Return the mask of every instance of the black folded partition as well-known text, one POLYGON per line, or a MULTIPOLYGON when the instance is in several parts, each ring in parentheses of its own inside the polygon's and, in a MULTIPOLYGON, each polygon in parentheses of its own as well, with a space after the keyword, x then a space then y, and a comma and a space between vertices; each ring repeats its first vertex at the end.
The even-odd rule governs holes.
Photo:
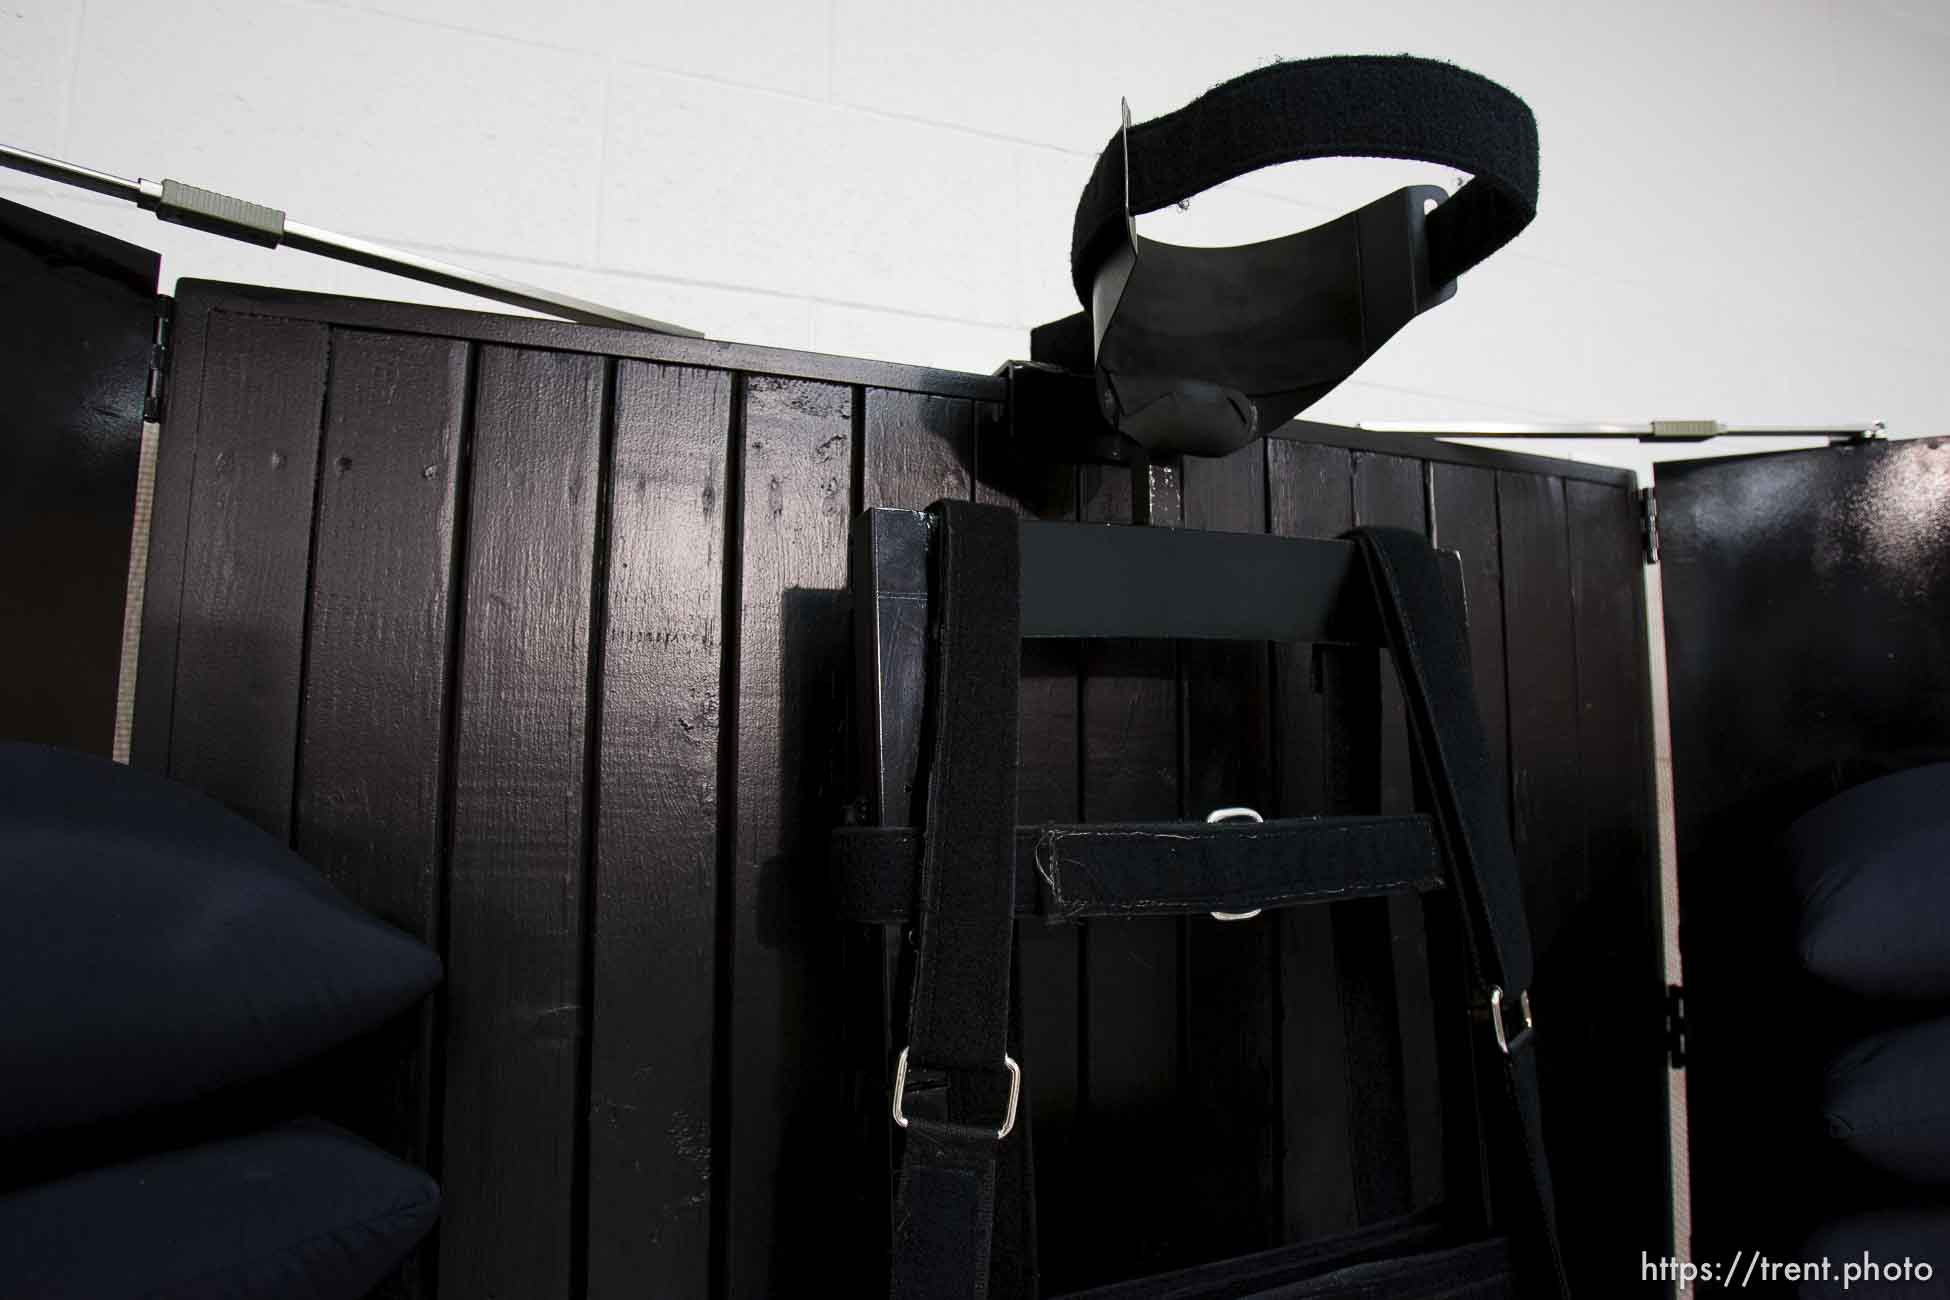
MULTIPOLYGON (((885 1130, 885 1096, 846 1068, 879 1025, 844 996, 874 953, 840 941, 831 917, 826 837, 854 790, 847 529, 858 510, 971 495, 1033 516, 1330 538, 1358 522, 1406 524, 1461 552, 1481 706, 1507 783, 1541 961, 1534 997, 1567 1253, 1589 1286, 1668 1248, 1665 1085, 1638 506, 1625 472, 1298 423, 1227 459, 1132 468, 1037 464, 1012 449, 1004 380, 540 321, 188 282, 178 293, 138 689, 135 759, 207 789, 291 841, 354 898, 440 947, 449 983, 426 1014, 368 1047, 327 1092, 338 1118, 437 1173, 448 1202, 439 1236, 389 1289, 410 1296, 762 1295, 853 1279, 842 1253, 871 1194, 848 1174, 885 1130)), ((1072 1287, 1336 1232, 1435 1202, 1469 1154, 1440 1125, 1436 1035, 1471 1032, 1434 1016, 1422 904, 1411 895, 1293 911, 1244 925, 1022 923, 1026 1100, 1034 1110, 1048 1279, 1072 1287)), ((1240 803, 1271 815, 1413 809, 1416 798, 1397 688, 1372 647, 1050 640, 1025 645, 1021 821, 1170 820, 1240 803)))
POLYGON ((1832 796, 1878 776, 1950 759, 1950 440, 1932 439, 1673 463, 1658 468, 1685 976, 1694 1241, 1698 1259, 1725 1261, 1741 1250, 1796 1259, 1811 1228, 1846 1213, 1928 1198, 1930 1190, 1894 1188, 1839 1152, 1823 1116, 1823 1071, 1831 1055, 1880 1026, 1920 1018, 1930 1007, 1875 1006, 1824 988, 1804 971, 1795 951, 1799 920, 1781 838, 1789 822, 1832 796))

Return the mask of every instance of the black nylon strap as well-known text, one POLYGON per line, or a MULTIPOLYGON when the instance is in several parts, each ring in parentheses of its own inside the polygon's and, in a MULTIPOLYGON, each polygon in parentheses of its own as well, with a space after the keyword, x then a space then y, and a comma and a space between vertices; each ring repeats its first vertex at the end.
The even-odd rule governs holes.
MULTIPOLYGON (((1179 110, 1129 128, 1130 215, 1144 214, 1184 200, 1229 179, 1281 162, 1335 156, 1376 156, 1431 161, 1467 171, 1474 178, 1430 215, 1426 226, 1432 283, 1443 284, 1483 260, 1520 232, 1535 215, 1538 190, 1538 146, 1535 119, 1522 100, 1493 81, 1443 62, 1406 56, 1342 56, 1271 65, 1223 83, 1179 110)), ((1125 150, 1121 132, 1106 146, 1080 199, 1073 228, 1072 276, 1080 302, 1090 308, 1092 279, 1103 259, 1125 239, 1125 150)))
MULTIPOLYGON (((1439 888, 1443 873, 1433 822, 1420 815, 1286 819, 1259 823, 1229 822, 1097 823, 1016 828, 1014 839, 1015 914, 1063 921, 1091 917, 1236 912, 1439 888)), ((890 924, 912 918, 924 835, 913 828, 852 827, 835 832, 833 843, 839 913, 844 920, 890 924)))
POLYGON ((1011 1086, 1007 1066, 1015 874, 1013 868, 1020 646, 1020 552, 1015 515, 1004 509, 948 501, 935 507, 938 613, 929 678, 931 741, 925 830, 915 912, 917 935, 904 1084, 897 1099, 908 1120, 894 1207, 891 1290, 897 1300, 988 1295, 999 1147, 1011 1086))
MULTIPOLYGON (((1452 880, 1461 897, 1469 952, 1482 985, 1504 990, 1506 1016, 1516 1022, 1518 998, 1531 988, 1533 959, 1520 878, 1504 805, 1490 768, 1487 740, 1477 713, 1463 620, 1453 608, 1433 550, 1419 532, 1389 528, 1362 528, 1355 531, 1372 578, 1399 673, 1416 751, 1425 768, 1452 880)), ((1529 1231, 1514 1238, 1531 1265, 1526 1294, 1544 1294, 1545 1278, 1556 1296, 1569 1294, 1556 1227, 1554 1197, 1544 1143, 1532 1039, 1527 1033, 1500 1061, 1514 1143, 1525 1158, 1529 1178, 1523 1180, 1529 1231)))

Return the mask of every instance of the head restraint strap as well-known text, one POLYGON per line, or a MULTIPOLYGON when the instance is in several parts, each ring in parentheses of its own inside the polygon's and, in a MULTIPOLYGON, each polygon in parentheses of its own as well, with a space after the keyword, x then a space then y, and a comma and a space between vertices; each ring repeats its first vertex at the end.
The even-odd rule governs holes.
MULTIPOLYGON (((1177 111, 1129 128, 1131 216, 1182 201, 1231 178, 1282 162, 1334 156, 1390 157, 1434 162, 1472 173, 1473 179, 1429 215, 1426 228, 1432 282, 1452 280, 1509 241, 1534 218, 1538 188, 1538 140, 1534 117, 1520 98, 1490 80, 1446 63, 1408 56, 1341 56, 1272 65, 1223 83, 1177 111)), ((1073 229, 1072 273, 1079 299, 1088 309, 1095 269, 1125 239, 1125 172, 1123 143, 1113 135, 1082 194, 1073 229)))

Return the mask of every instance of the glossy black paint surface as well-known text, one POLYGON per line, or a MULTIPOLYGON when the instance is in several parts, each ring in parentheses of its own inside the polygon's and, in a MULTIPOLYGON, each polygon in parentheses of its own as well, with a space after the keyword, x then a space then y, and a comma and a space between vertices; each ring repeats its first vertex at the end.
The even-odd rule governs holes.
POLYGON ((155 328, 158 255, 6 200, 0 200, 0 432, 0 737, 52 743, 107 755, 112 739, 143 407, 155 328))
POLYGON ((1882 774, 1950 757, 1950 441, 1857 444, 1802 452, 1673 463, 1658 471, 1690 1064, 1688 1072, 1695 1249, 1701 1259, 1737 1249, 1787 1251, 1814 1221, 1842 1206, 1887 1194, 1830 1160, 1820 1109, 1820 1068, 1828 1053, 1890 1013, 1828 995, 1801 974, 1793 951, 1794 923, 1778 838, 1788 822, 1831 795, 1882 774))

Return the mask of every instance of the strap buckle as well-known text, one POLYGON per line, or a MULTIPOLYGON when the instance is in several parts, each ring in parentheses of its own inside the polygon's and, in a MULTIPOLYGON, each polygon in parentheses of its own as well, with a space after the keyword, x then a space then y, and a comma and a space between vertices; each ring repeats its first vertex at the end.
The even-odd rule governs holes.
MULTIPOLYGON (((1020 1065, 1005 1052, 1003 1062, 1010 1075, 1010 1086, 1005 1114, 1000 1127, 993 1132, 997 1142, 1006 1138, 1014 1128, 1017 1118, 1021 1079, 1020 1065)), ((904 1096, 907 1074, 909 1048, 903 1047, 898 1058, 893 1090, 891 1116, 896 1125, 905 1130, 916 1123, 929 1124, 927 1120, 911 1120, 904 1112, 904 1096)))
MULTIPOLYGON (((1208 824, 1237 820, 1244 820, 1257 823, 1263 821, 1261 814, 1250 808, 1241 806, 1215 809, 1205 819, 1208 824)), ((1226 922, 1249 920, 1260 915, 1263 909, 1256 908, 1245 912, 1214 911, 1209 914, 1216 920, 1226 922)))
POLYGON ((1506 997, 1501 987, 1492 985, 1489 989, 1488 1015, 1499 1050, 1506 1056, 1510 1056, 1529 1042, 1536 1029, 1527 988, 1519 992, 1517 1000, 1522 1014, 1522 1028, 1514 1034, 1510 1033, 1505 1020, 1506 997))

